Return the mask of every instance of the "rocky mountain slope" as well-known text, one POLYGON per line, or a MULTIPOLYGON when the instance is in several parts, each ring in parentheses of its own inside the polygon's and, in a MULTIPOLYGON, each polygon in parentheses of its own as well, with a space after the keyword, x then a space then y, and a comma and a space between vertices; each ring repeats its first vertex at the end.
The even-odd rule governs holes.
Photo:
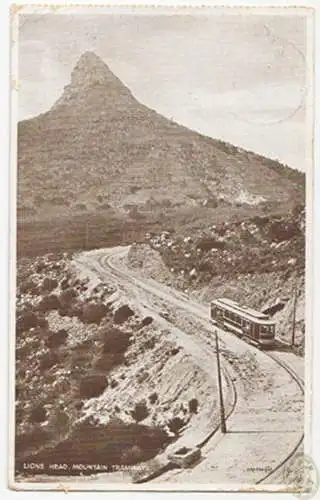
POLYGON ((207 227, 205 231, 201 230, 191 232, 186 229, 182 235, 167 231, 159 234, 146 234, 145 243, 133 245, 129 251, 127 265, 144 276, 180 289, 189 294, 194 295, 203 302, 208 303, 215 298, 225 296, 260 310, 270 309, 277 323, 277 333, 281 339, 291 343, 293 317, 294 297, 296 293, 296 343, 303 351, 305 319, 305 215, 303 207, 297 208, 286 215, 256 217, 234 222, 224 222, 207 227))
POLYGON ((127 298, 114 283, 105 283, 91 277, 84 279, 66 254, 53 254, 30 260, 21 260, 18 267, 15 406, 16 428, 15 448, 16 452, 16 471, 19 477, 37 474, 54 475, 79 475, 92 472, 92 467, 102 464, 105 472, 113 472, 119 466, 130 465, 152 459, 170 443, 174 443, 182 433, 195 427, 210 431, 211 417, 216 404, 215 387, 191 356, 152 316, 142 316, 126 302, 127 298), (28 468, 22 464, 31 462, 35 466, 28 468), (80 463, 85 469, 72 467, 80 463))
POLYGON ((167 119, 137 101, 128 88, 113 74, 105 63, 93 53, 87 52, 80 58, 72 73, 70 84, 66 86, 62 95, 50 110, 34 118, 18 123, 18 216, 25 218, 56 218, 81 212, 97 212, 109 209, 129 211, 139 209, 148 214, 158 208, 205 206, 215 208, 225 204, 248 207, 267 204, 301 202, 304 197, 304 175, 280 164, 226 143, 203 136, 167 119))

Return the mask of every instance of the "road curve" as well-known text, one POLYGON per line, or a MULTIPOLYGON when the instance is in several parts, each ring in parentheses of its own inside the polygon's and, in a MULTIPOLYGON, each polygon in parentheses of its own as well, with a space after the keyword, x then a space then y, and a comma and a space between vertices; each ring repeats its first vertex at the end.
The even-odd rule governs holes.
MULTIPOLYGON (((237 404, 229 418, 227 435, 216 435, 203 446, 203 461, 190 470, 170 471, 154 481, 176 483, 192 482, 213 484, 217 489, 221 489, 221 485, 232 487, 260 485, 266 482, 271 484, 275 471, 278 479, 276 483, 277 491, 288 490, 288 485, 283 485, 278 473, 303 443, 304 390, 302 381, 295 373, 293 369, 272 353, 267 354, 246 343, 232 334, 219 330, 219 336, 224 346, 225 359, 235 371, 237 392, 237 404), (255 367, 252 378, 257 380, 256 388, 249 387, 251 382, 245 367, 240 369, 235 360, 248 359, 255 367)), ((116 248, 83 253, 78 257, 82 264, 102 278, 111 276, 124 282, 128 288, 140 290, 168 304, 168 308, 172 307, 180 309, 203 325, 203 331, 196 334, 207 338, 208 344, 212 343, 212 326, 209 321, 208 308, 203 305, 188 299, 184 294, 149 279, 142 278, 125 266, 123 262, 129 247, 116 248)))

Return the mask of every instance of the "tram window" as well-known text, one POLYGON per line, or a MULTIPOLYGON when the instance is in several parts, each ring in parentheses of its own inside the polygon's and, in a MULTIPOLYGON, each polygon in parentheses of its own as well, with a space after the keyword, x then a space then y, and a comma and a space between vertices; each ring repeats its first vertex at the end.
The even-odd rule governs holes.
POLYGON ((245 321, 244 324, 244 326, 245 330, 249 331, 250 330, 250 326, 249 322, 245 321))
POLYGON ((261 329, 261 333, 264 334, 270 334, 268 335, 272 334, 273 327, 266 326, 262 326, 261 329))

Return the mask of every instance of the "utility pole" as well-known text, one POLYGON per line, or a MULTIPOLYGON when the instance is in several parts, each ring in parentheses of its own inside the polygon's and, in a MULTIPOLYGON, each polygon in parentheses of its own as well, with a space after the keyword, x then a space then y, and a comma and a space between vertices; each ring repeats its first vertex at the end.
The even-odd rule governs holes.
POLYGON ((223 397, 222 385, 221 370, 220 363, 220 359, 219 342, 218 337, 217 330, 215 330, 216 353, 217 359, 218 381, 219 398, 220 404, 220 411, 221 427, 221 431, 224 435, 227 432, 226 425, 225 413, 223 397))
POLYGON ((85 249, 88 249, 89 237, 89 225, 88 221, 86 221, 85 226, 85 249))
POLYGON ((297 297, 297 282, 294 287, 294 291, 293 308, 293 312, 292 331, 292 338, 291 342, 293 348, 295 344, 295 337, 296 319, 296 315, 297 297))

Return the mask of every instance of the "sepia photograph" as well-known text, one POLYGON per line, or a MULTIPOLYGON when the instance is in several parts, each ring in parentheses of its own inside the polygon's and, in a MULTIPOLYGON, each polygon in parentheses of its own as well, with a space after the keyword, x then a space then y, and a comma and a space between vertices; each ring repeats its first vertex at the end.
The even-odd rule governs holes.
POLYGON ((9 487, 20 490, 44 489, 99 490, 241 491, 311 493, 318 487, 310 449, 311 340, 311 306, 313 150, 313 12, 312 8, 250 7, 103 7, 11 6, 11 102, 12 276, 10 443, 9 487))

